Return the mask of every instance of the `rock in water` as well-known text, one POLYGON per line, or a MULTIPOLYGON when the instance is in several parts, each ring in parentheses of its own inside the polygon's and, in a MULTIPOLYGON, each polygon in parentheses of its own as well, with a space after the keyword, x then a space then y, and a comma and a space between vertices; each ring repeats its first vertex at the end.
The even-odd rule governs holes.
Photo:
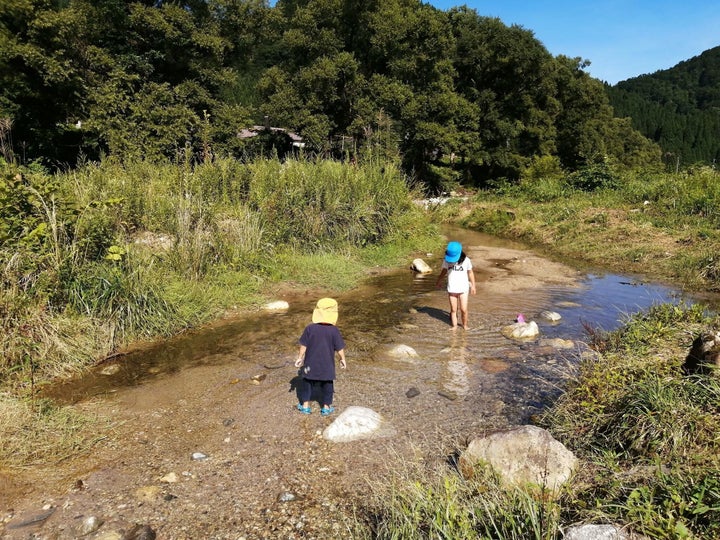
POLYGON ((412 263, 411 268, 414 272, 421 274, 427 274, 432 273, 432 269, 424 260, 420 258, 415 258, 412 263))
POLYGON ((502 331, 502 335, 510 339, 522 339, 533 338, 539 335, 539 329, 535 321, 531 321, 529 322, 519 322, 503 327, 502 331))

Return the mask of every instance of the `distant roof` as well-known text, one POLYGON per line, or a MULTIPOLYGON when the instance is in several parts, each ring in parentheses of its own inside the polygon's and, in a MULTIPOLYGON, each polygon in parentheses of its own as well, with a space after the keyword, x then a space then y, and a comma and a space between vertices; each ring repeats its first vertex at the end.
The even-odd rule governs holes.
POLYGON ((255 125, 250 128, 244 128, 238 133, 238 137, 243 139, 247 138, 251 138, 256 136, 264 131, 281 132, 287 134, 294 143, 299 143, 303 141, 303 138, 297 134, 289 131, 285 129, 276 127, 268 127, 257 125, 255 125))

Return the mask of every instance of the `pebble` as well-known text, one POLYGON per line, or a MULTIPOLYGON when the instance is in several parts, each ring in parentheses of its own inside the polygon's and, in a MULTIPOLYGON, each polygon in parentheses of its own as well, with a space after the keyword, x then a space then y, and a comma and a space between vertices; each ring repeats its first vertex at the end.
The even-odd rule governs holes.
POLYGON ((407 390, 406 395, 407 398, 413 398, 419 395, 420 391, 416 388, 412 387, 407 390))

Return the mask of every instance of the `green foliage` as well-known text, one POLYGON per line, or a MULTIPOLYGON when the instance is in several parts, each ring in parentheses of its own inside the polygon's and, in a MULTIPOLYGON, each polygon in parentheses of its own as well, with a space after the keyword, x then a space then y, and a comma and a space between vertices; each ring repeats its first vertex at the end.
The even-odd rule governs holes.
POLYGON ((394 167, 371 164, 356 167, 331 161, 322 161, 316 164, 304 161, 286 162, 282 164, 277 161, 260 161, 251 165, 253 172, 249 196, 249 204, 262 214, 266 223, 272 223, 273 230, 269 234, 270 241, 276 244, 285 244, 312 251, 346 245, 361 247, 384 242, 395 227, 398 219, 410 209, 411 203, 408 188, 399 172, 394 167))
POLYGON ((602 189, 612 189, 618 187, 618 179, 608 164, 604 162, 600 162, 584 167, 576 172, 569 174, 566 181, 574 188, 583 191, 594 191, 602 189))
POLYGON ((619 116, 629 117, 633 127, 660 146, 667 169, 673 172, 696 163, 713 164, 720 158, 720 144, 716 138, 720 125, 718 81, 720 77, 720 47, 714 47, 693 58, 680 63, 669 69, 629 79, 606 89, 612 105, 619 116))
POLYGON ((484 232, 488 234, 498 234, 505 230, 515 217, 513 213, 503 209, 498 208, 478 206, 471 214, 462 219, 462 225, 466 227, 484 232))
POLYGON ((535 156, 552 157, 569 170, 611 157, 624 166, 639 166, 658 159, 658 152, 625 120, 614 118, 601 84, 582 71, 586 64, 576 59, 554 58, 528 29, 510 26, 465 7, 442 11, 418 0, 362 3, 355 0, 316 0, 312 2, 282 2, 273 7, 260 0, 215 0, 182 6, 174 2, 94 2, 75 0, 54 5, 35 0, 0 7, 0 116, 12 129, 3 129, 1 153, 8 159, 42 160, 47 164, 66 167, 107 156, 123 161, 205 162, 218 157, 267 157, 273 141, 239 139, 241 129, 263 122, 301 135, 309 153, 345 159, 391 159, 435 193, 456 182, 481 185, 500 175, 516 181, 535 156))

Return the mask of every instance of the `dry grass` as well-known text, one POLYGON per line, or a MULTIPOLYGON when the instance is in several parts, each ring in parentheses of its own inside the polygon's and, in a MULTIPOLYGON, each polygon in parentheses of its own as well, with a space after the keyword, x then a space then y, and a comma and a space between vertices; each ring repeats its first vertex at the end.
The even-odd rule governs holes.
POLYGON ((32 401, 20 400, 7 394, 0 394, 0 458, 0 468, 15 469, 26 469, 42 465, 54 464, 69 458, 84 454, 90 451, 93 446, 105 438, 109 424, 108 420, 89 415, 69 406, 60 407, 52 405, 46 401, 32 401))

